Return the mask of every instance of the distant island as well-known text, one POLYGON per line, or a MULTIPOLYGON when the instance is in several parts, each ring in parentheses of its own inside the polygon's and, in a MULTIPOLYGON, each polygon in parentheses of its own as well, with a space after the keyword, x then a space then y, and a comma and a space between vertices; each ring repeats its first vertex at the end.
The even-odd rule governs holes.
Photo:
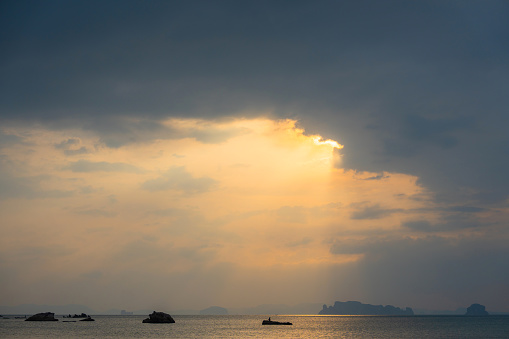
POLYGON ((484 305, 476 304, 472 304, 471 306, 467 308, 467 312, 464 314, 467 316, 488 316, 489 314, 486 310, 484 305))
POLYGON ((322 309, 319 313, 319 315, 415 315, 412 309, 408 307, 404 310, 400 309, 399 307, 395 307, 391 305, 385 305, 387 306, 379 305, 364 304, 357 301, 350 301, 344 302, 336 301, 333 306, 328 307, 324 304, 322 309))

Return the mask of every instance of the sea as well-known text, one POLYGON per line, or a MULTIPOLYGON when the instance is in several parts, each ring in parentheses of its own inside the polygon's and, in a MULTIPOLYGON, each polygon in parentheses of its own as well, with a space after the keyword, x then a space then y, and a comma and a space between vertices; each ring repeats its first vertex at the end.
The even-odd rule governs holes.
POLYGON ((141 323, 146 316, 103 316, 97 315, 94 322, 82 322, 78 319, 65 319, 60 316, 55 316, 60 320, 53 322, 27 322, 22 319, 9 318, 0 320, 0 338, 279 338, 445 338, 509 338, 509 316, 491 316, 479 317, 457 316, 293 316, 271 316, 272 320, 294 323, 286 326, 262 325, 262 320, 268 316, 243 315, 179 315, 173 316, 176 322, 171 324, 153 324, 141 323), (79 320, 74 322, 64 322, 63 320, 79 320))

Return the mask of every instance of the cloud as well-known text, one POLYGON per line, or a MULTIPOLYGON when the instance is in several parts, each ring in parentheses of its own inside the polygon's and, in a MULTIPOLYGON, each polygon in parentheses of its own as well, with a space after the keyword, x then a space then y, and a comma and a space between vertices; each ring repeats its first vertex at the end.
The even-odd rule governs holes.
POLYGON ((66 196, 58 201, 9 199, 0 206, 4 226, 0 248, 7 248, 1 277, 21 277, 2 291, 5 302, 43 298, 26 283, 35 280, 46 290, 101 304, 130 302, 145 307, 149 300, 162 301, 151 291, 171 288, 182 292, 166 304, 210 303, 215 298, 232 302, 294 299, 332 300, 337 297, 387 304, 401 301, 403 306, 435 302, 455 308, 473 296, 501 306, 500 295, 506 295, 505 251, 500 242, 506 235, 509 159, 507 66, 509 5, 503 1, 394 2, 392 7, 381 1, 333 2, 192 2, 154 2, 149 6, 132 0, 103 2, 93 0, 85 2, 7 3, 0 12, 0 29, 3 51, 0 57, 1 196, 8 197, 66 196), (74 259, 79 267, 58 256, 38 268, 13 264, 12 250, 36 242, 50 246, 63 243, 77 249, 74 259), (315 133, 345 145, 341 153, 309 142, 315 133), (93 225, 75 210, 102 213, 114 202, 115 217, 95 219, 93 225), (96 284, 80 281, 82 272, 109 272, 96 284), (140 265, 134 266, 122 256, 122 249, 131 249, 140 265), (293 124, 275 122, 279 119, 296 121, 307 132, 298 132, 293 124), (157 260, 171 256, 171 271, 157 260), (487 276, 485 283, 470 268, 487 276), (80 157, 73 163, 64 157, 80 157))
POLYGON ((63 141, 57 144, 55 144, 55 148, 58 149, 67 149, 70 147, 79 145, 81 143, 80 139, 76 138, 70 138, 68 139, 63 141))
POLYGON ((86 186, 80 187, 80 193, 83 194, 89 194, 99 191, 90 185, 88 185, 86 186))
POLYGON ((188 134, 193 137, 197 140, 204 143, 212 143, 212 144, 224 142, 229 139, 236 135, 247 132, 244 130, 221 130, 215 129, 208 127, 209 128, 196 130, 195 130, 188 134))
POLYGON ((64 169, 70 170, 73 172, 79 172, 83 173, 103 171, 104 172, 114 172, 137 173, 142 173, 143 170, 135 166, 125 163, 119 162, 113 163, 104 161, 98 162, 94 162, 82 159, 75 162, 70 162, 69 165, 65 166, 64 169))
POLYGON ((289 247, 298 247, 307 245, 314 241, 313 240, 313 239, 309 237, 308 237, 303 238, 303 239, 287 243, 286 246, 289 247))
POLYGON ((435 231, 438 229, 434 227, 436 226, 431 225, 429 221, 425 220, 412 220, 414 221, 409 221, 405 222, 402 226, 409 228, 413 230, 424 232, 430 232, 435 231))
POLYGON ((21 177, 15 176, 10 173, 0 170, 0 199, 15 199, 19 198, 28 199, 56 199, 69 197, 75 194, 75 192, 71 190, 57 189, 46 189, 42 187, 45 182, 52 180, 46 176, 39 176, 21 177))
POLYGON ((451 206, 448 210, 453 211, 451 212, 468 213, 476 213, 485 212, 488 210, 485 208, 474 206, 464 205, 462 206, 451 206))
POLYGON ((385 179, 390 177, 386 175, 386 174, 382 172, 382 173, 375 176, 373 176, 366 178, 361 178, 361 180, 380 180, 385 179))
POLYGON ((68 156, 80 155, 90 153, 90 151, 84 146, 79 147, 82 141, 78 138, 68 138, 68 139, 54 145, 55 148, 58 149, 63 150, 64 154, 68 156))
POLYGON ((14 144, 23 142, 23 138, 19 136, 5 133, 0 129, 0 149, 4 147, 7 147, 14 144))
POLYGON ((483 218, 483 214, 489 213, 488 209, 472 206, 452 206, 445 208, 439 208, 429 211, 435 214, 438 218, 432 221, 424 219, 415 219, 402 222, 401 225, 414 231, 423 232, 447 232, 470 229, 474 229, 489 228, 493 226, 495 221, 492 219, 483 218))
POLYGON ((72 149, 64 150, 64 154, 69 156, 80 155, 89 153, 89 150, 84 146, 83 146, 78 149, 72 149))
MULTIPOLYGON (((205 122, 194 119, 161 121, 174 135, 164 138, 146 138, 117 147, 97 147, 83 159, 72 162, 55 146, 63 141, 73 145, 99 145, 100 135, 81 130, 80 143, 68 141, 71 131, 21 127, 12 131, 29 136, 29 142, 5 148, 2 169, 11 179, 37 178, 32 189, 69 191, 76 193, 60 200, 10 200, 0 206, 6 224, 0 241, 5 254, 36 243, 45 248, 61 244, 73 252, 48 257, 34 265, 19 265, 16 258, 4 254, 0 271, 11 276, 3 295, 11 301, 45 299, 30 291, 30 282, 36 280, 55 293, 63 293, 73 286, 73 297, 106 309, 129 300, 129 308, 144 308, 147 303, 162 302, 152 291, 162 288, 178 289, 182 292, 163 301, 177 308, 220 302, 226 306, 278 301, 294 303, 297 294, 300 300, 332 300, 343 297, 387 304, 401 301, 403 306, 417 307, 432 298, 420 291, 412 302, 405 302, 393 287, 378 288, 394 300, 381 300, 385 296, 376 294, 375 280, 398 285, 411 260, 393 268, 391 258, 406 255, 420 263, 418 255, 428 255, 437 260, 462 263, 447 246, 456 246, 460 254, 477 239, 507 237, 498 226, 507 214, 503 207, 496 210, 473 203, 436 204, 431 192, 419 185, 417 177, 392 172, 372 173, 334 168, 334 145, 315 143, 315 134, 307 133, 292 120, 238 119, 205 122), (208 128, 219 131, 239 131, 216 143, 205 143, 192 136, 195 129, 208 128), (391 277, 369 275, 369 268, 378 259, 391 277), (451 258, 434 256, 436 250, 451 258), (269 288, 276 284, 282 287, 275 291, 269 288)), ((445 304, 447 290, 437 284, 435 301, 445 304)), ((406 286, 401 286, 404 296, 411 297, 406 286)), ((490 303, 495 299, 486 291, 490 303)), ((459 292, 454 295, 460 302, 459 292)))
POLYGON ((101 143, 112 148, 119 148, 125 145, 149 141, 160 138, 170 138, 173 132, 170 130, 159 121, 154 119, 150 119, 143 117, 123 117, 107 116, 103 119, 91 119, 85 124, 85 129, 93 131, 99 135, 101 143))
POLYGON ((218 182, 212 178, 204 177, 195 178, 182 166, 181 166, 171 168, 159 178, 148 180, 142 184, 142 188, 151 192, 170 190, 176 190, 188 194, 195 194, 204 193, 214 188, 218 182))
POLYGON ((357 204, 353 206, 357 208, 350 216, 351 219, 378 219, 383 218, 390 215, 394 213, 402 212, 402 209, 387 209, 381 208, 379 204, 373 205, 367 205, 363 203, 361 204, 357 204))
MULTIPOLYGON (((399 0, 393 8, 376 1, 363 1, 350 4, 330 2, 311 4, 304 1, 283 5, 270 3, 212 6, 205 1, 199 1, 199 6, 161 2, 148 7, 129 1, 122 3, 121 14, 117 2, 103 4, 98 2, 34 5, 27 11, 24 5, 14 3, 3 7, 1 25, 5 50, 0 63, 0 118, 3 124, 41 124, 52 129, 75 127, 98 134, 103 144, 112 148, 157 139, 171 138, 174 133, 160 122, 170 118, 202 118, 215 121, 230 117, 271 117, 299 119, 307 129, 346 144, 341 166, 359 171, 401 173, 418 176, 422 184, 441 195, 441 199, 469 201, 472 197, 486 203, 505 201, 509 185, 506 175, 509 163, 501 154, 507 154, 508 139, 504 128, 509 121, 503 113, 509 102, 506 93, 508 69, 505 61, 508 5, 495 0, 488 5, 474 1, 406 3, 399 0), (463 187, 470 188, 468 197, 457 192, 463 187)), ((204 143, 220 143, 231 137, 230 132, 202 129, 190 136, 204 143)), ((73 151, 67 155, 85 154, 85 149, 73 151)))
POLYGON ((372 242, 356 239, 347 238, 345 239, 336 239, 333 243, 330 248, 330 253, 337 255, 352 254, 362 254, 366 252, 372 244, 372 242))
POLYGON ((395 138, 385 139, 385 150, 388 154, 396 156, 412 157, 422 150, 422 148, 431 145, 435 145, 443 149, 448 149, 457 145, 459 141, 454 135, 455 132, 462 131, 471 132, 475 125, 471 117, 433 119, 420 116, 409 115, 405 117, 399 132, 400 138, 395 138))

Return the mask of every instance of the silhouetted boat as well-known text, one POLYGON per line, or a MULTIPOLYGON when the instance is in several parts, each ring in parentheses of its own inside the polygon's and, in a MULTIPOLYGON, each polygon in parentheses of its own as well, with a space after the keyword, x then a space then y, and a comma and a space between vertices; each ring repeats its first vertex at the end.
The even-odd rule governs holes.
POLYGON ((273 321, 269 318, 268 320, 264 320, 262 321, 262 325, 294 325, 290 322, 285 322, 273 321))

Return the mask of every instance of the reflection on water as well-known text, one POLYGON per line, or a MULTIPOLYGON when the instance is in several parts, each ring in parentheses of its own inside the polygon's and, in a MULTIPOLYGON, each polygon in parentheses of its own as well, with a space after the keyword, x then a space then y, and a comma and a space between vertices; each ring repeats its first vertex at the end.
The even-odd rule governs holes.
POLYGON ((142 320, 147 316, 94 316, 96 322, 86 322, 64 323, 61 318, 59 322, 28 322, 18 319, 0 319, 0 338, 67 338, 71 337, 88 338, 216 338, 233 337, 244 338, 248 337, 265 338, 416 338, 420 337, 445 338, 478 338, 482 337, 509 338, 509 316, 473 317, 451 316, 421 316, 399 317, 369 316, 283 316, 271 317, 275 320, 292 322, 293 326, 262 326, 260 322, 268 316, 174 316, 176 324, 143 324, 142 320))

